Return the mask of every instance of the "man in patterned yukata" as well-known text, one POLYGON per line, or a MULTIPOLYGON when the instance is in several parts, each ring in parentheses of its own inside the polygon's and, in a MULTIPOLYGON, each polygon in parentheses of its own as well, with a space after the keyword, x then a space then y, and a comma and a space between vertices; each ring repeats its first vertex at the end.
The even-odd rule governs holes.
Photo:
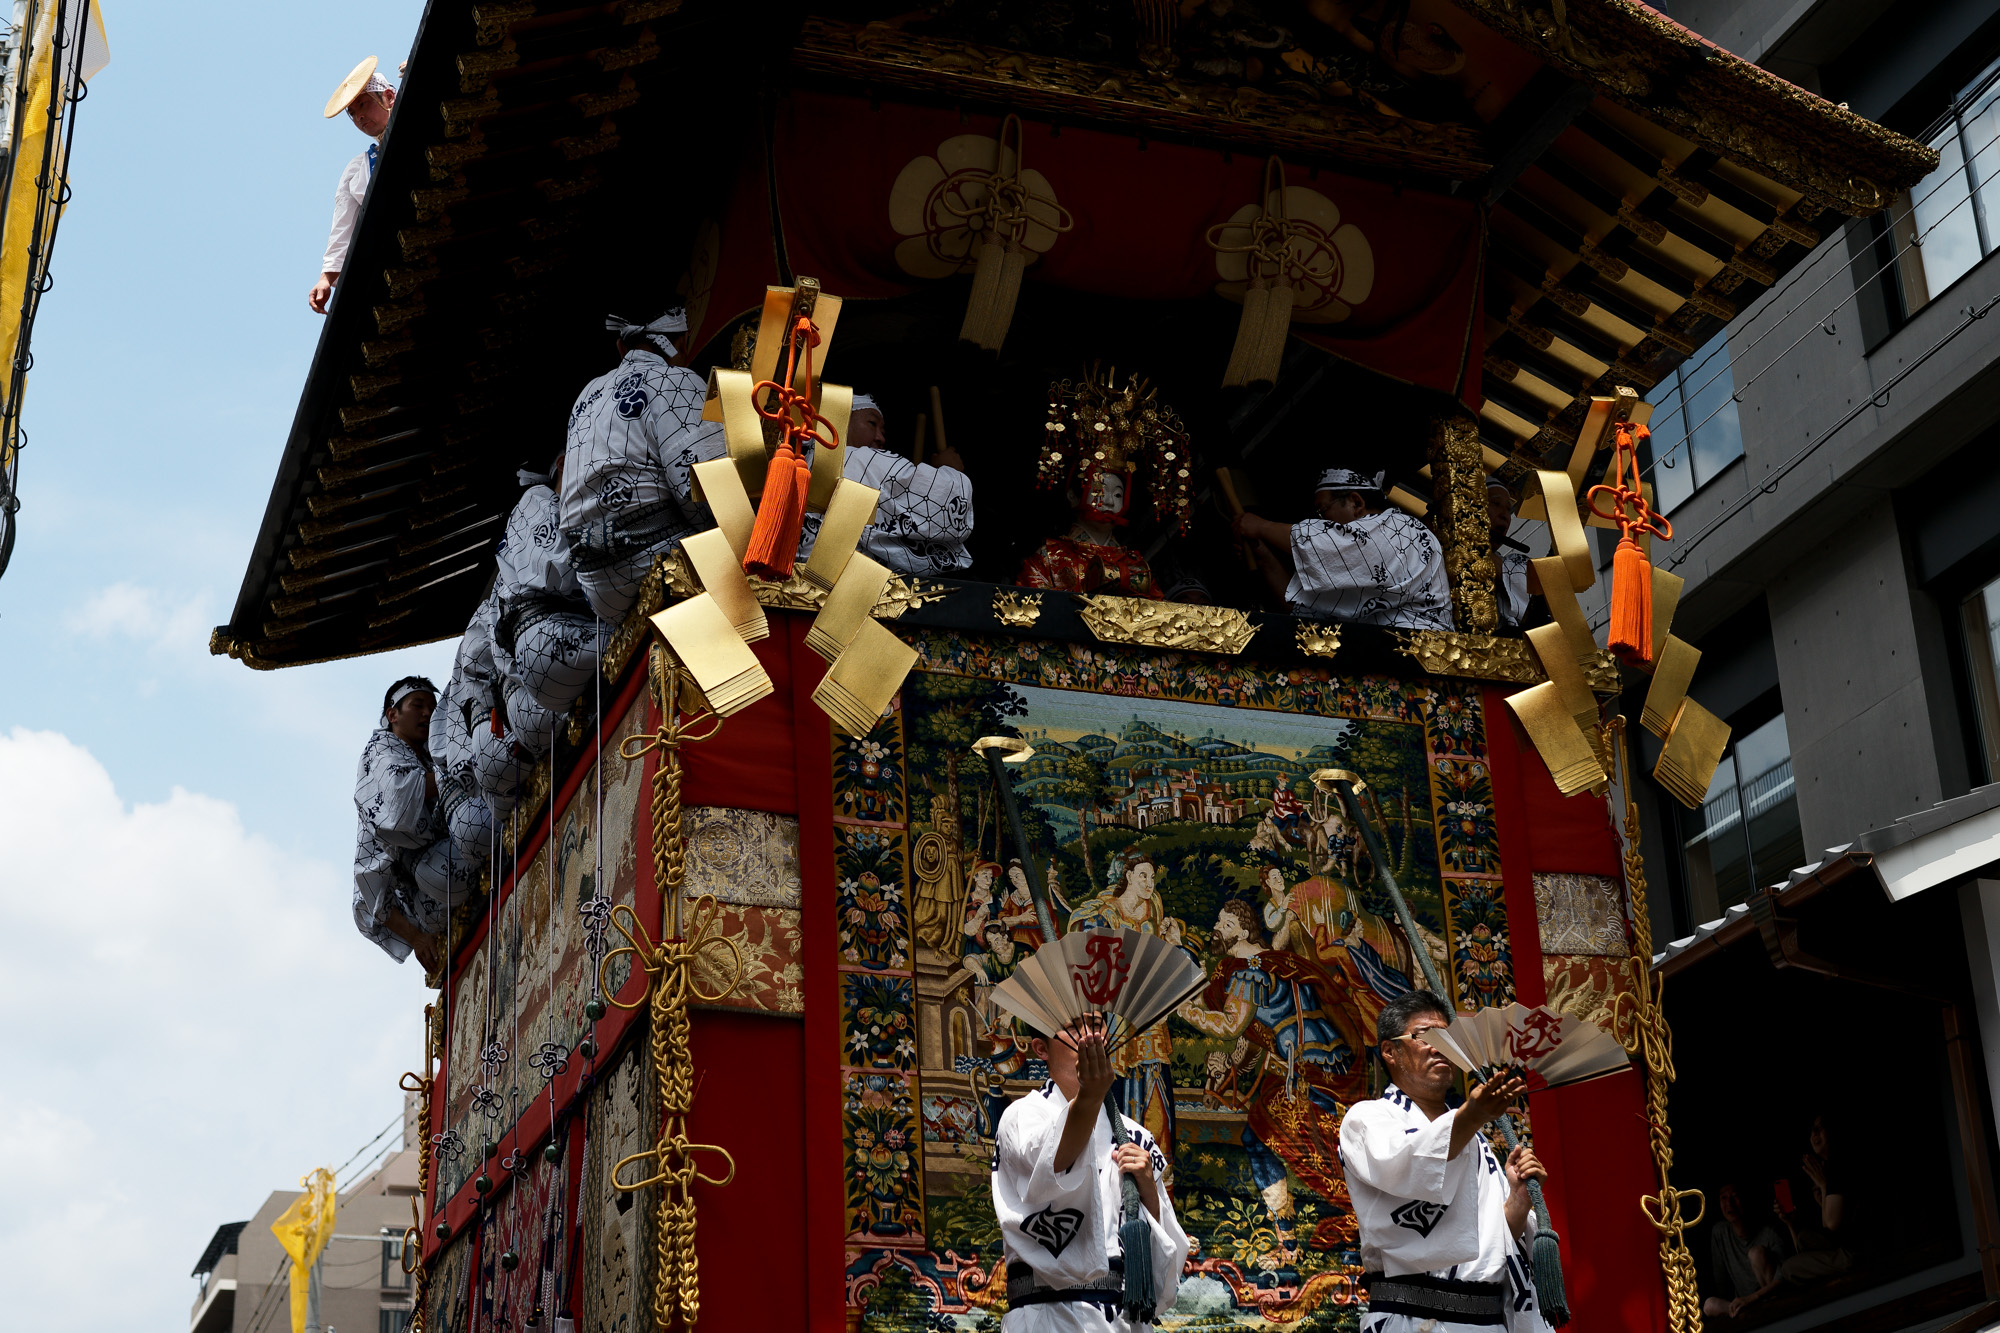
POLYGON ((615 368, 586 385, 570 413, 562 474, 560 523, 583 596, 607 626, 622 623, 656 557, 675 550, 683 537, 713 525, 711 515, 692 496, 693 465, 725 455, 724 425, 702 420, 706 384, 693 371, 675 362, 680 353, 668 335, 687 331, 686 311, 676 308, 643 325, 608 316, 605 326, 618 332, 622 358, 615 368))
POLYGON ((1517 630, 1522 627, 1527 613, 1530 594, 1528 587, 1529 557, 1524 550, 1505 545, 1514 513, 1513 495, 1507 485, 1497 477, 1489 477, 1487 484, 1491 543, 1497 566, 1496 601, 1500 626, 1517 630))
POLYGON ((1343 467, 1322 472, 1314 491, 1318 517, 1286 525, 1247 512, 1235 518, 1234 533, 1254 540, 1260 570, 1292 614, 1301 618, 1426 629, 1454 629, 1442 544, 1420 520, 1385 503, 1382 473, 1367 476, 1343 467), (1289 550, 1293 570, 1288 579, 1273 547, 1289 550))
POLYGON ((1049 1083, 1013 1102, 1001 1118, 995 1144, 991 1190, 1006 1253, 1008 1311, 1002 1321, 1003 1333, 1126 1333, 1151 1324, 1131 1322, 1120 1311, 1124 1261, 1119 1242, 1122 1176, 1130 1174, 1138 1186, 1151 1242, 1156 1318, 1175 1305, 1181 1272, 1191 1248, 1163 1184, 1166 1162, 1144 1127, 1121 1115, 1126 1142, 1113 1148, 1105 1099, 1114 1077, 1103 1025, 1088 1017, 1055 1039, 1035 1037, 1031 1049, 1048 1064, 1049 1083))
POLYGON ((599 619, 582 593, 560 520, 558 486, 565 461, 559 455, 548 475, 523 470, 516 474, 525 489, 509 519, 498 550, 494 593, 500 608, 493 635, 512 661, 507 688, 510 720, 516 697, 522 694, 553 715, 565 713, 589 684, 612 628, 599 619))
POLYGON ((1546 1179, 1546 1171, 1526 1144, 1512 1150, 1503 1166, 1482 1131, 1520 1095, 1526 1085, 1517 1075, 1474 1086, 1461 1107, 1447 1108, 1456 1070, 1421 1034, 1451 1024, 1452 1012, 1434 993, 1417 989, 1385 1005, 1379 1020, 1382 1058, 1393 1081, 1383 1096, 1350 1108, 1340 1130, 1340 1156, 1357 1216, 1370 1312, 1361 1322, 1362 1333, 1461 1333, 1472 1329, 1505 1328, 1511 1333, 1543 1333, 1548 1328, 1537 1308, 1528 1254, 1535 1227, 1526 1181, 1546 1179))
POLYGON ((478 736, 490 732, 490 717, 496 695, 491 647, 491 629, 495 604, 490 594, 474 615, 462 637, 446 688, 438 697, 429 724, 428 749, 438 776, 438 799, 446 827, 457 855, 474 868, 485 865, 494 828, 493 807, 479 785, 477 770, 478 736))
POLYGON ((436 777, 426 744, 437 694, 436 686, 422 677, 407 677, 393 684, 385 695, 382 716, 358 763, 355 799, 358 821, 353 912, 358 930, 399 962, 414 951, 428 972, 439 964, 449 912, 470 888, 475 869, 457 856, 440 814, 436 777))
POLYGON ((973 529, 973 492, 960 455, 948 446, 938 449, 931 464, 918 464, 882 446, 885 439, 884 415, 874 397, 857 393, 854 398, 842 464, 843 477, 880 491, 873 521, 865 530, 856 548, 898 574, 952 575, 969 568, 972 562, 965 545, 973 529))

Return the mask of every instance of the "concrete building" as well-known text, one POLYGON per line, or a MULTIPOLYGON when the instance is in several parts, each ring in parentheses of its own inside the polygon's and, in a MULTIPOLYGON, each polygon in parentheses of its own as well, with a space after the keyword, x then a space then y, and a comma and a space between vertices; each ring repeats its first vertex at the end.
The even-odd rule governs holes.
MULTIPOLYGON (((412 1289, 401 1263, 402 1236, 411 1219, 411 1200, 417 1192, 417 1151, 405 1150, 394 1154, 339 1199, 335 1235, 325 1251, 321 1304, 322 1333, 402 1333, 411 1312, 412 1289)), ((282 1333, 289 1328, 289 1262, 270 1226, 301 1193, 295 1190, 272 1192, 249 1221, 222 1224, 210 1240, 192 1272, 200 1284, 190 1314, 189 1333, 282 1333)))
MULTIPOLYGON (((1873 218, 1854 220, 1645 397, 1655 404, 1650 475, 1675 535, 1655 560, 1687 580, 1673 630, 1704 653, 1691 695, 1731 724, 1734 738, 1700 809, 1687 811, 1650 780, 1638 792, 1656 941, 1670 941, 1662 964, 1681 1066, 1672 1109, 1683 1184, 1707 1189, 1712 1220, 1722 1184, 1734 1184, 1757 1232, 1785 1193, 1809 1190, 1810 1122, 1823 1116, 1862 1231, 1842 1238, 1835 1274, 1785 1283, 1713 1327, 1981 1329, 2000 1319, 2000 1239, 1990 1171, 2000 1024, 2000 764, 2000 317, 2000 71, 2000 10, 1989 0, 1665 0, 1669 16, 1795 83, 1940 150, 1938 171, 1873 218)), ((1704 1233, 1692 1238, 1706 1293, 1729 1295, 1704 1233)), ((1605 574, 1586 609, 1602 627, 1614 533, 1594 533, 1605 574)), ((1660 743, 1641 732, 1637 760, 1650 771, 1660 743)), ((1818 1208, 1810 1194, 1795 1199, 1794 1227, 1818 1208)))

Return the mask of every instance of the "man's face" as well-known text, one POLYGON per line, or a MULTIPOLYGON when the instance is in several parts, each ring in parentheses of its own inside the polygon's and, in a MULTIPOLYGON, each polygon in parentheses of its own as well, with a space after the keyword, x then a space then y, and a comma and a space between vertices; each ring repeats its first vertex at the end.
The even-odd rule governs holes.
POLYGON ((1321 490, 1315 493, 1315 504, 1320 517, 1334 523, 1351 523, 1366 515, 1366 502, 1358 492, 1321 490))
POLYGON ((1062 1040, 1037 1036, 1030 1042, 1030 1048, 1035 1057, 1046 1062, 1050 1075, 1059 1085, 1076 1082, 1077 1053, 1070 1044, 1062 1040))
POLYGON ((379 137, 386 129, 395 97, 393 89, 374 92, 362 92, 347 107, 349 117, 360 131, 371 137, 379 137))
POLYGON ((1141 897, 1149 899, 1155 894, 1155 872, 1150 864, 1142 862, 1135 866, 1128 874, 1128 887, 1136 890, 1141 897))
POLYGON ((1397 1085, 1407 1092, 1427 1099, 1442 1097, 1449 1089, 1457 1071, 1442 1053, 1421 1038, 1422 1032, 1448 1027, 1448 1021, 1435 1014, 1421 1013, 1411 1020, 1402 1038, 1384 1040, 1382 1045, 1383 1059, 1397 1085))
POLYGON ((1214 929, 1214 934, 1218 943, 1225 948, 1244 938, 1246 933, 1234 913, 1225 911, 1219 914, 1214 929))
POLYGON ((421 745, 427 741, 430 721, 435 705, 434 695, 419 689, 404 697, 388 714, 389 727, 396 736, 413 745, 421 745))
POLYGON ((1741 1199, 1734 1185, 1724 1185, 1719 1195, 1719 1206, 1724 1220, 1735 1221, 1741 1216, 1741 1199))
POLYGON ((847 443, 853 447, 880 448, 885 438, 884 420, 881 413, 874 409, 864 409, 850 415, 847 443))
POLYGON ((1505 535, 1510 525, 1513 514, 1512 495, 1502 487, 1489 487, 1487 491, 1490 529, 1495 536, 1505 535))

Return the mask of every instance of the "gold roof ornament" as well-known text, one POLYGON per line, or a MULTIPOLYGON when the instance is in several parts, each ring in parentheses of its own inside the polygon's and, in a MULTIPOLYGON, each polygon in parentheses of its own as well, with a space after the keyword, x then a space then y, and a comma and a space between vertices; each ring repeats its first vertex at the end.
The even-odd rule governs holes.
POLYGON ((342 113, 365 88, 378 67, 378 57, 371 55, 360 62, 338 85, 328 100, 324 112, 324 117, 330 119, 342 113))

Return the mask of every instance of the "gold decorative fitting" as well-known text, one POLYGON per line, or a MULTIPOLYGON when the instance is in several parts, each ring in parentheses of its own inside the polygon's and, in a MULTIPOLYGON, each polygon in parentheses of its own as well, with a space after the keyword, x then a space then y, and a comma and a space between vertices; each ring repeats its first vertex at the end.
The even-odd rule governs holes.
MULTIPOLYGON (((1453 631, 1425 630, 1398 632, 1398 648, 1430 674, 1536 685, 1547 679, 1525 639, 1453 631)), ((1600 650, 1581 663, 1585 679, 1594 693, 1615 694, 1621 689, 1616 662, 1608 652, 1600 650)))
POLYGON ((1005 625, 1016 628, 1026 628, 1034 626, 1040 618, 1042 607, 1042 594, 999 590, 994 593, 992 607, 993 615, 1005 625))
POLYGON ((1188 650, 1231 655, 1243 652, 1257 630, 1245 612, 1232 608, 1099 595, 1081 597, 1080 616, 1093 635, 1101 641, 1134 644, 1152 648, 1188 650))
POLYGON ((1339 649, 1341 641, 1341 630, 1338 625, 1301 623, 1296 628, 1297 645, 1307 655, 1329 658, 1333 657, 1339 649))
POLYGON ((1474 633, 1489 633, 1499 625, 1495 591, 1499 567, 1492 551, 1484 451, 1477 422, 1455 404, 1439 412, 1432 421, 1431 458, 1433 477, 1434 528, 1443 547, 1446 573, 1452 595, 1455 623, 1474 633))

